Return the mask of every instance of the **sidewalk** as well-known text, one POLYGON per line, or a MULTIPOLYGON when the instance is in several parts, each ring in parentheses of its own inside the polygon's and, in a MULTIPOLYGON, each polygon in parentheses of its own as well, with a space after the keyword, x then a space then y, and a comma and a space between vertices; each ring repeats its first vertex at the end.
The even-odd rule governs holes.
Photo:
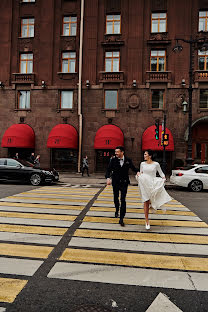
MULTIPOLYGON (((90 174, 89 178, 86 174, 83 176, 82 177, 81 173, 60 173, 59 180, 58 184, 71 184, 75 185, 76 184, 83 185, 87 185, 102 186, 106 185, 106 180, 104 176, 104 174, 98 174, 96 173, 90 174)), ((131 185, 137 185, 137 183, 135 179, 135 175, 130 175, 130 179, 131 185)), ((169 182, 169 176, 168 179, 165 184, 168 189, 177 187, 169 182)))

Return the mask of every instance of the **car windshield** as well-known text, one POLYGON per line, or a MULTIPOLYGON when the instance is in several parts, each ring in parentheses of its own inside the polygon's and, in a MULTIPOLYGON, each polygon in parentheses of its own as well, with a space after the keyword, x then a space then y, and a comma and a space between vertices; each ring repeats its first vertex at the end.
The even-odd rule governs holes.
POLYGON ((19 162, 24 166, 30 167, 34 167, 34 165, 29 162, 25 160, 22 160, 18 159, 18 163, 19 162))

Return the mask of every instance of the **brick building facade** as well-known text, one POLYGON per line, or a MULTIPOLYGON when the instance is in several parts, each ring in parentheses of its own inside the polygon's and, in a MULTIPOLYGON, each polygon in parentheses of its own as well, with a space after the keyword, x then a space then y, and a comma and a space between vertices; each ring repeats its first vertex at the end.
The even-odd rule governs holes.
MULTIPOLYGON (((172 52, 178 38, 189 39, 191 35, 200 42, 194 46, 193 55, 193 158, 197 161, 208 162, 208 52, 200 52, 201 45, 208 39, 208 0, 43 0, 1 0, 0 5, 0 124, 1 157, 12 156, 18 151, 22 157, 27 158, 32 150, 41 155, 41 166, 46 167, 52 166, 75 172, 81 155, 88 154, 91 172, 103 170, 111 154, 115 142, 122 143, 122 139, 115 140, 106 127, 102 128, 101 137, 97 136, 98 143, 95 143, 96 135, 101 127, 108 125, 119 127, 123 135, 126 152, 137 165, 143 158, 142 147, 146 140, 144 134, 158 119, 162 122, 165 112, 167 116, 167 125, 174 142, 167 155, 169 169, 173 166, 175 159, 186 160, 188 115, 183 112, 184 103, 188 102, 189 68, 189 44, 181 42, 183 49, 179 54, 172 52), (29 125, 34 131, 36 143, 30 146, 21 145, 15 136, 22 136, 18 129, 19 124, 29 125), (15 133, 6 133, 13 124, 17 129, 15 133), (83 44, 80 45, 82 35, 82 15, 83 17, 83 44), (104 137, 103 145, 98 142, 104 137), (67 132, 68 138, 62 140, 67 132), (50 137, 53 143, 47 143, 50 137), (71 131, 67 125, 73 126, 71 131), (55 134, 50 133, 53 128, 55 134)), ((162 148, 155 139, 154 133, 149 131, 149 139, 160 160, 162 148)))

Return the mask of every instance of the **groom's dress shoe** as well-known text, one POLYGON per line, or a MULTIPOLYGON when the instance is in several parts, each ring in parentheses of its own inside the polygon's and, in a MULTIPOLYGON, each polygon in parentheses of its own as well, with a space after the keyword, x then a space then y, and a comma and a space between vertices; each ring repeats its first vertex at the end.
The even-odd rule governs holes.
POLYGON ((124 227, 125 226, 123 220, 124 219, 120 219, 119 222, 120 225, 124 227))
POLYGON ((115 214, 115 218, 118 218, 118 212, 116 210, 115 214))

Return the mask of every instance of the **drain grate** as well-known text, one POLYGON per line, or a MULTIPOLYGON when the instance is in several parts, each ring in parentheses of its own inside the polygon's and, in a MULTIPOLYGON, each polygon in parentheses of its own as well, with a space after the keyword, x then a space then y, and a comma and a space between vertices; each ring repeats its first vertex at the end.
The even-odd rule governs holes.
POLYGON ((110 312, 110 310, 108 310, 105 308, 93 305, 82 305, 78 307, 77 306, 75 310, 72 311, 74 312, 110 312))

